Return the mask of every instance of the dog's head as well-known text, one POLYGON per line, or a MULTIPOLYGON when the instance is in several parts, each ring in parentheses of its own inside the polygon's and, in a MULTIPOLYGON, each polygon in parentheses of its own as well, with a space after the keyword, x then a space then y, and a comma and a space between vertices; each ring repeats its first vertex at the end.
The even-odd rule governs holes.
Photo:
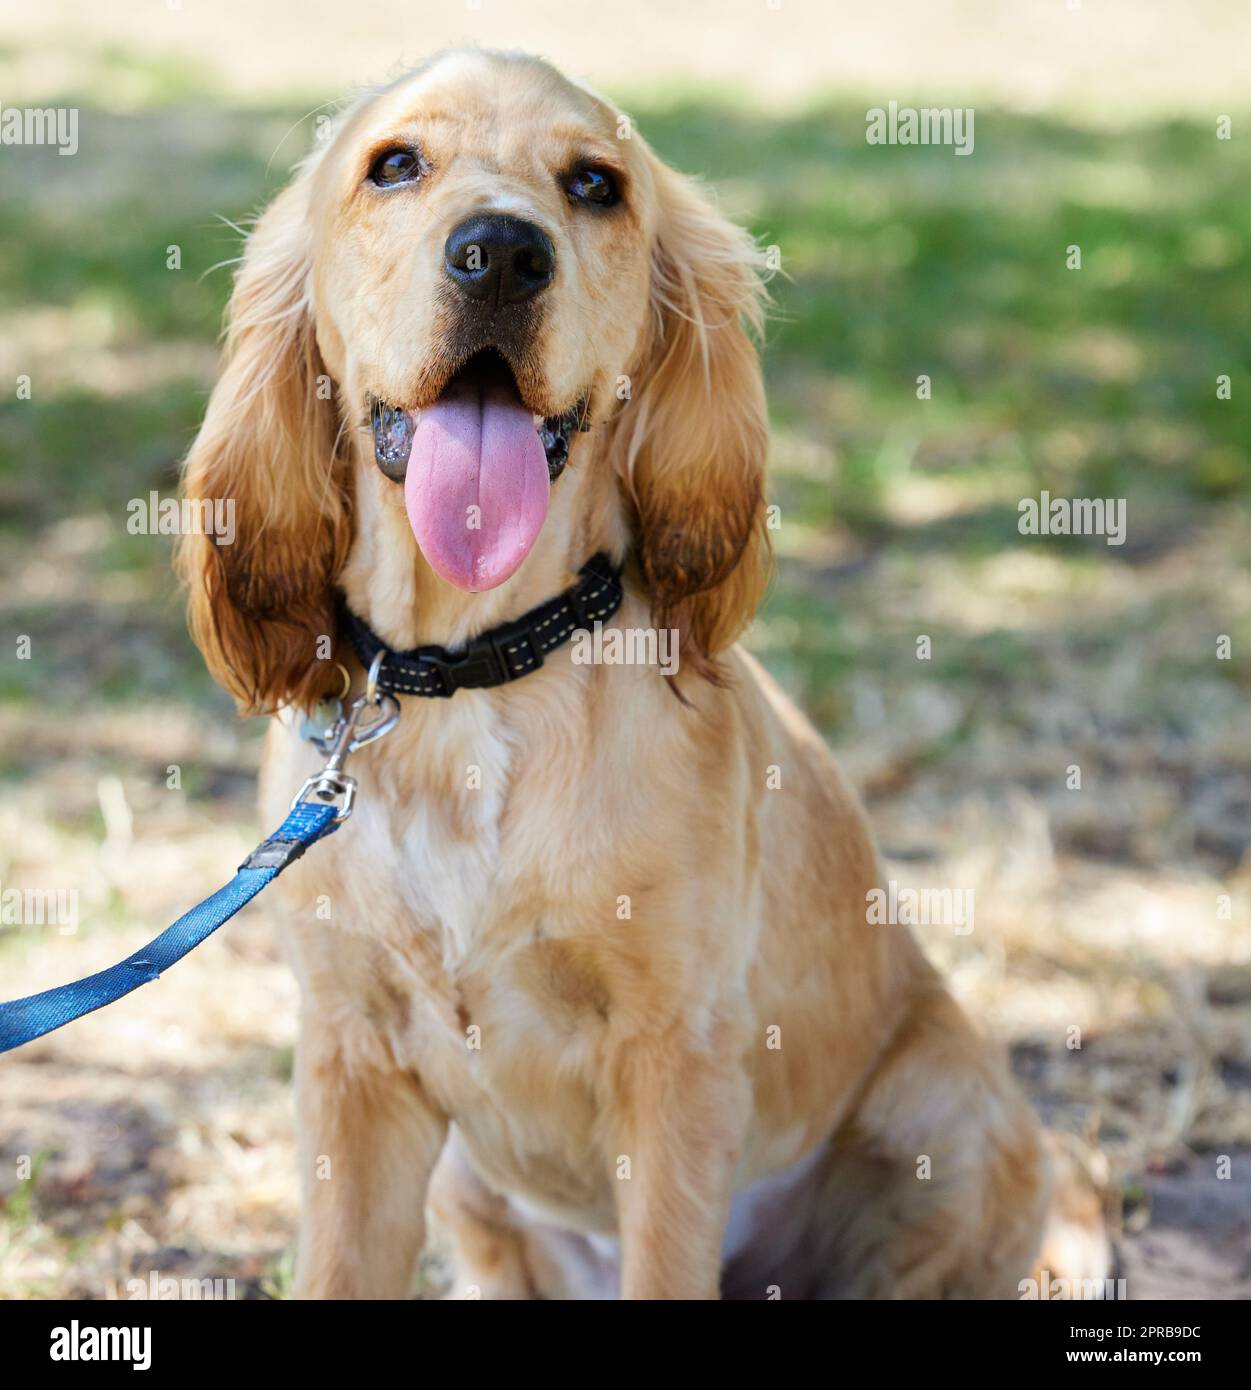
POLYGON ((188 496, 236 499, 235 544, 188 537, 180 558, 189 585, 192 629, 214 673, 248 710, 311 702, 334 684, 327 643, 334 637, 334 588, 362 548, 371 554, 382 522, 412 572, 468 592, 505 586, 549 544, 563 548, 556 565, 575 568, 595 549, 633 550, 658 625, 681 628, 685 664, 712 675, 712 659, 750 619, 764 583, 763 481, 767 426, 752 331, 760 322, 759 258, 749 237, 720 216, 698 188, 660 162, 619 112, 535 59, 471 51, 447 54, 351 107, 251 232, 231 301, 225 367, 185 469, 188 496))

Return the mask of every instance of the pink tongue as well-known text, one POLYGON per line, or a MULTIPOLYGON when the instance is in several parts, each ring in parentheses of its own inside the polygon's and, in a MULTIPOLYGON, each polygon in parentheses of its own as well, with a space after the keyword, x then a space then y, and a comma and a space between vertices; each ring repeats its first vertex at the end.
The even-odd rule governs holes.
POLYGON ((548 505, 549 477, 545 453, 531 417, 508 387, 492 385, 465 387, 420 412, 405 478, 405 501, 410 524, 425 558, 438 574, 461 589, 475 591, 496 587, 510 577, 528 554, 545 520, 548 505))

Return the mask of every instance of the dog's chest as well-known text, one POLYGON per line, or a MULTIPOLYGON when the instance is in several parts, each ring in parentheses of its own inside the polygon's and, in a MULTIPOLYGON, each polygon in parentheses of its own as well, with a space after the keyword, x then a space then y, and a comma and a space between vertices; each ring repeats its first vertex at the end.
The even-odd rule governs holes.
MULTIPOLYGON (((498 1187, 562 1209, 568 1204, 607 1223, 612 1198, 594 1157, 596 1058, 611 1016, 611 944, 593 924, 603 913, 600 879, 616 883, 611 866, 588 854, 586 812, 557 791, 571 782, 558 750, 541 749, 542 768, 556 790, 546 801, 541 788, 518 782, 537 750, 470 700, 458 708, 439 707, 437 726, 416 718, 353 760, 360 788, 350 824, 294 872, 296 917, 306 924, 293 934, 301 976, 317 996, 315 1008, 365 1030, 368 1051, 414 1071, 436 1107, 459 1127, 480 1171, 498 1187), (328 924, 297 900, 315 896, 331 904, 328 924)), ((290 738, 269 768, 273 796, 306 774, 309 754, 290 738)))
POLYGON ((580 1100, 553 1094, 553 1073, 570 1077, 570 1091, 581 1092, 575 1077, 608 1013, 607 989, 592 946, 570 933, 566 888, 544 869, 545 852, 561 863, 560 841, 576 836, 576 817, 558 817, 550 808, 506 814, 517 747, 509 730, 468 708, 443 724, 436 762, 424 762, 424 783, 412 794, 385 768, 376 776, 377 796, 363 784, 353 828, 366 856, 354 875, 358 914, 370 900, 386 914, 389 949, 374 959, 371 997, 383 991, 397 1002, 384 1016, 392 1047, 407 1057, 454 1119, 495 1107, 532 1113, 552 1103, 566 1126, 580 1100))
POLYGON ((514 875, 503 856, 501 820, 510 773, 511 752, 502 730, 487 718, 459 720, 442 748, 433 785, 411 797, 382 803, 378 808, 382 832, 392 849, 388 889, 413 925, 433 945, 445 970, 454 977, 481 945, 489 924, 498 916, 500 899, 514 875))

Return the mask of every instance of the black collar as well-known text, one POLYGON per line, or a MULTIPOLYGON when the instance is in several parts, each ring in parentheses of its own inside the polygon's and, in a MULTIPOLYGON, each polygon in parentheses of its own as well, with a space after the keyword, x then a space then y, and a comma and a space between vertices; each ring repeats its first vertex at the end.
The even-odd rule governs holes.
POLYGON ((516 680, 543 665, 544 655, 567 641, 575 631, 615 614, 623 598, 620 572, 602 552, 582 566, 577 584, 512 621, 481 633, 455 653, 433 644, 398 653, 388 648, 366 623, 340 602, 341 625, 367 670, 380 652, 385 653, 377 674, 377 688, 386 693, 438 698, 451 697, 458 689, 495 687, 516 680))

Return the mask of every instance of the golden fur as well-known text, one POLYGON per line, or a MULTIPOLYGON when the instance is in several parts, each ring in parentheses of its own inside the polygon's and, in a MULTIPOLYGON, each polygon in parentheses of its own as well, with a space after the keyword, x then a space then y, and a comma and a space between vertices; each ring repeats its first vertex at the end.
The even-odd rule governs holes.
MULTIPOLYGON (((304 999, 297 1085, 305 1198, 297 1280, 306 1297, 404 1296, 424 1241, 427 1204, 451 1241, 460 1296, 746 1297, 1012 1295, 1039 1250, 1049 1180, 1039 1128, 993 1053, 979 1040, 904 927, 867 925, 866 897, 880 873, 863 815, 819 738, 758 665, 733 643, 757 606, 768 573, 762 506, 768 421, 755 346, 761 299, 756 250, 696 185, 663 165, 613 108, 532 58, 454 52, 357 102, 252 231, 232 299, 225 369, 185 468, 189 496, 237 498, 237 544, 190 537, 181 557, 194 633, 214 674, 249 712, 305 705, 340 682, 331 654, 334 587, 392 646, 459 642, 556 594, 596 550, 629 562, 619 626, 676 625, 681 631, 681 700, 655 667, 575 665, 566 646, 518 684, 437 701, 407 700, 397 730, 353 760, 362 791, 353 819, 288 873, 288 943, 304 999), (399 489, 376 468, 360 405, 368 392, 415 409, 434 401, 455 366, 453 306, 436 291, 448 228, 481 209, 513 211, 548 230, 561 268, 516 381, 529 409, 557 414, 589 383, 591 431, 576 438, 538 544, 499 589, 468 595, 437 579, 416 548, 399 489), (617 169, 625 201, 604 218, 569 206, 554 177, 575 156, 617 169), (400 198, 371 199, 362 178, 379 149, 419 142, 433 172, 400 198)), ((289 711, 272 722, 262 783, 269 821, 320 759, 295 733, 289 711)))

